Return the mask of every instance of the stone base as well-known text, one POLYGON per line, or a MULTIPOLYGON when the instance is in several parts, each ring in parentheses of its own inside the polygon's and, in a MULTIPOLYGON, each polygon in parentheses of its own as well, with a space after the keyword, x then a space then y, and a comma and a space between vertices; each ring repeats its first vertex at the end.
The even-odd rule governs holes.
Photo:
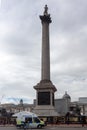
POLYGON ((38 90, 36 91, 41 90, 53 90, 54 92, 58 90, 56 88, 50 80, 41 80, 39 84, 38 82, 38 84, 34 86, 34 89, 38 90))
POLYGON ((39 116, 44 117, 52 117, 60 115, 56 112, 54 107, 50 105, 39 105, 38 107, 38 105, 34 108, 33 112, 39 116))
POLYGON ((44 117, 52 117, 60 115, 56 112, 56 111, 54 107, 54 92, 57 91, 56 87, 54 86, 50 80, 41 80, 40 83, 39 83, 35 86, 34 87, 34 88, 37 92, 36 105, 33 111, 33 112, 39 116, 44 117), (41 97, 41 92, 42 93, 45 93, 43 94, 42 95, 41 97), (47 91, 48 95, 46 93, 47 91))

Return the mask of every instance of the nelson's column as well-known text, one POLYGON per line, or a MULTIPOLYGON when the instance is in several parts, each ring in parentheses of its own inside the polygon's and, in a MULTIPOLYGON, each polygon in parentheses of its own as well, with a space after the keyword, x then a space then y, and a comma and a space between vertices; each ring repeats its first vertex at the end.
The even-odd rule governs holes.
POLYGON ((43 15, 40 16, 40 18, 42 25, 42 62, 41 75, 41 79, 40 83, 39 83, 35 86, 34 87, 35 91, 36 89, 36 96, 37 94, 36 101, 36 107, 34 108, 34 112, 40 116, 57 116, 57 112, 55 111, 54 104, 54 95, 55 91, 57 91, 56 87, 53 85, 50 79, 50 52, 49 37, 49 25, 52 21, 51 20, 50 14, 48 14, 48 9, 47 5, 45 5, 45 9, 43 15))

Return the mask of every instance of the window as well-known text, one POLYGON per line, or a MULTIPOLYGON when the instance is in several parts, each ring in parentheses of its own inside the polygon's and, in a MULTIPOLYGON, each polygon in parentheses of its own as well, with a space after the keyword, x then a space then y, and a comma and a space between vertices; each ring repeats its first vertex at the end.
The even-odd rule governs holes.
POLYGON ((36 123, 40 123, 40 122, 39 118, 35 117, 34 116, 33 121, 36 123))

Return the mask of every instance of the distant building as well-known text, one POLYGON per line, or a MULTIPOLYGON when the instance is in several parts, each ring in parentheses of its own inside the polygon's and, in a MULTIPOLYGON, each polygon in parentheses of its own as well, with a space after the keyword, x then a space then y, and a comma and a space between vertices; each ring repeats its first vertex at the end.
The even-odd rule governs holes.
POLYGON ((33 104, 27 104, 23 103, 23 102, 22 98, 19 103, 19 104, 16 105, 14 104, 9 103, 11 104, 1 104, 1 107, 6 109, 7 112, 16 113, 22 111, 30 111, 31 112, 33 110, 34 106, 33 104))
POLYGON ((87 117, 87 97, 79 97, 79 99, 78 103, 81 109, 81 113, 82 115, 86 115, 87 117))
POLYGON ((55 99, 55 108, 58 113, 63 116, 64 115, 69 111, 69 107, 66 99, 60 98, 62 99, 55 99))
POLYGON ((55 108, 58 113, 63 116, 64 115, 69 111, 70 104, 71 100, 71 98, 67 93, 66 91, 65 93, 61 99, 55 99, 55 108))
MULTIPOLYGON (((77 101, 71 102, 71 98, 69 94, 68 95, 66 91, 62 98, 58 99, 55 99, 54 101, 56 113, 57 111, 59 114, 59 116, 64 116, 68 113, 66 112, 69 112, 74 115, 81 115, 79 114, 86 115, 87 117, 87 97, 79 97, 79 100, 77 101)), ((36 99, 34 99, 34 103, 32 104, 27 104, 23 103, 23 100, 21 99, 18 105, 12 104, 1 104, 1 108, 5 108, 7 112, 16 113, 20 111, 31 111, 31 113, 36 105, 36 99)))
POLYGON ((60 113, 61 116, 65 116, 68 112, 72 115, 76 115, 74 116, 80 115, 81 107, 78 100, 77 102, 75 101, 76 102, 71 102, 71 98, 69 94, 68 95, 66 91, 65 93, 61 99, 55 99, 55 108, 58 113, 60 113))

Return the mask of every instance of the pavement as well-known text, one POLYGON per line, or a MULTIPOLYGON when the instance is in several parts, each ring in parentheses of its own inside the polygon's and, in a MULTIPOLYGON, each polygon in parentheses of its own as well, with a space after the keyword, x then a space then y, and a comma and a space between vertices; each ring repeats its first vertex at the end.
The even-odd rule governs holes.
MULTIPOLYGON (((57 127, 66 128, 70 127, 73 128, 81 128, 82 126, 82 124, 50 124, 46 125, 50 127, 52 126, 53 128, 53 126, 57 127)), ((84 127, 87 127, 87 124, 84 124, 84 127)))
MULTIPOLYGON (((66 128, 70 128, 68 127, 73 128, 81 128, 82 126, 82 124, 47 124, 47 127, 55 127, 66 128)), ((14 127, 16 125, 5 124, 7 125, 0 125, 0 127, 14 127)), ((84 127, 87 127, 87 124, 84 124, 84 127)))

